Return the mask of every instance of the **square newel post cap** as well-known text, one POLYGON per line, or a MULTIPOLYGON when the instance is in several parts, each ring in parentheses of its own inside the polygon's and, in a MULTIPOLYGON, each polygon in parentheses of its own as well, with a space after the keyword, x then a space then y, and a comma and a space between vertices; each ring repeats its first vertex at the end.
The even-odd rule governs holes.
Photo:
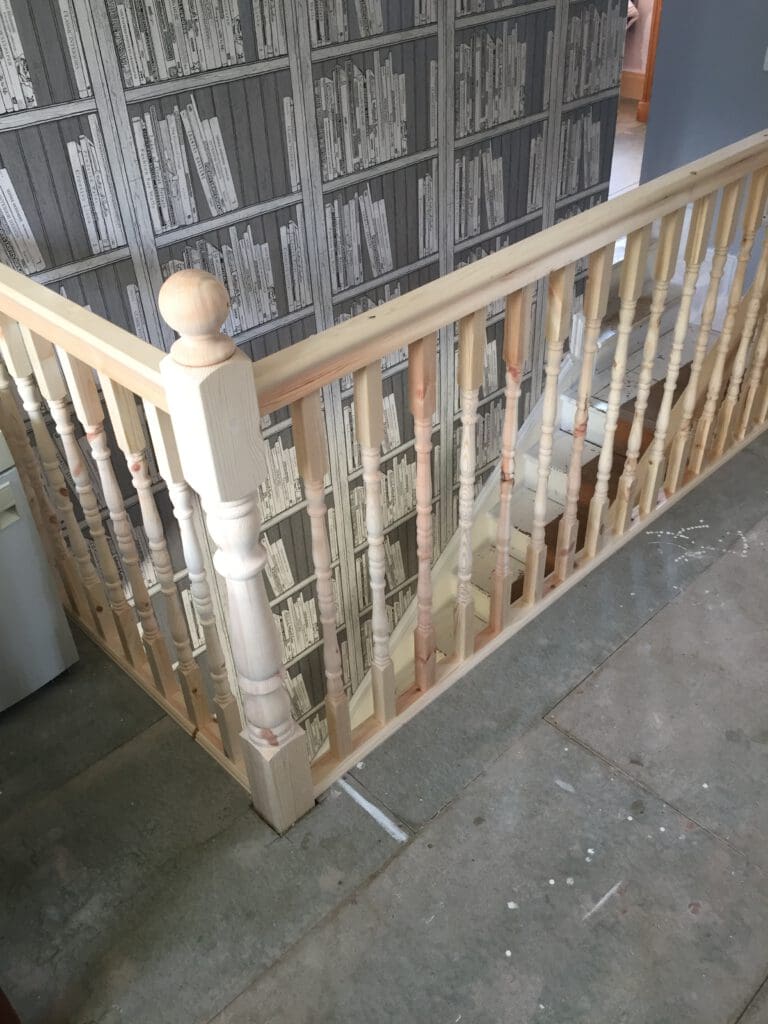
POLYGON ((220 329, 229 312, 229 298, 225 287, 217 278, 203 271, 190 269, 177 272, 166 281, 160 291, 158 301, 161 314, 179 336, 160 366, 184 475, 206 504, 239 501, 254 494, 267 475, 266 450, 260 431, 260 416, 252 363, 220 329))

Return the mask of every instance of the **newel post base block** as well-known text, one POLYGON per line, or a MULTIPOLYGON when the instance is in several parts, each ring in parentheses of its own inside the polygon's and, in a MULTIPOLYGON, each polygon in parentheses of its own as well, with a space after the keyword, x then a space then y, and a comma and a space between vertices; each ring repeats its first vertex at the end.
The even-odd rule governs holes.
POLYGON ((282 834, 314 806, 314 794, 309 762, 309 752, 305 733, 297 726, 293 736, 276 746, 257 746, 250 740, 245 729, 240 735, 253 806, 257 813, 277 832, 282 834))

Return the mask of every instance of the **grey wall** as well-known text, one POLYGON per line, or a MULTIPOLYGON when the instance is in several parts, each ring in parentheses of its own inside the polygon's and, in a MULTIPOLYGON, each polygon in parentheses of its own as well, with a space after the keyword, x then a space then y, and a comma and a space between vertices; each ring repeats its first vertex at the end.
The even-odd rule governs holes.
POLYGON ((763 71, 763 62, 768 41, 768 3, 764 0, 696 0, 667 0, 663 8, 649 121, 641 177, 641 181, 646 181, 768 126, 768 72, 763 71))

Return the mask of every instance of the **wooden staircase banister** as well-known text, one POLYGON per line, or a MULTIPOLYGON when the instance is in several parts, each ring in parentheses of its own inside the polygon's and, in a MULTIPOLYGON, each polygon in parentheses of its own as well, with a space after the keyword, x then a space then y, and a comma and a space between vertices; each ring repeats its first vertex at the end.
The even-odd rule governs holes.
POLYGON ((258 361, 253 366, 262 413, 269 413, 296 401, 334 381, 492 303, 638 229, 768 164, 768 129, 755 134, 645 184, 636 189, 491 254, 379 306, 258 361))

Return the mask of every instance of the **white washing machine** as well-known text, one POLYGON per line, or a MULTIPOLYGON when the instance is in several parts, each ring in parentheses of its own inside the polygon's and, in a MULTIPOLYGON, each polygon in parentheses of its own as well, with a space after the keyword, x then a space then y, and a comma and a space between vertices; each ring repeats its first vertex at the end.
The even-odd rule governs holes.
POLYGON ((0 711, 15 703, 57 676, 77 660, 77 653, 67 618, 59 602, 55 583, 15 466, 4 438, 0 432, 0 711))

